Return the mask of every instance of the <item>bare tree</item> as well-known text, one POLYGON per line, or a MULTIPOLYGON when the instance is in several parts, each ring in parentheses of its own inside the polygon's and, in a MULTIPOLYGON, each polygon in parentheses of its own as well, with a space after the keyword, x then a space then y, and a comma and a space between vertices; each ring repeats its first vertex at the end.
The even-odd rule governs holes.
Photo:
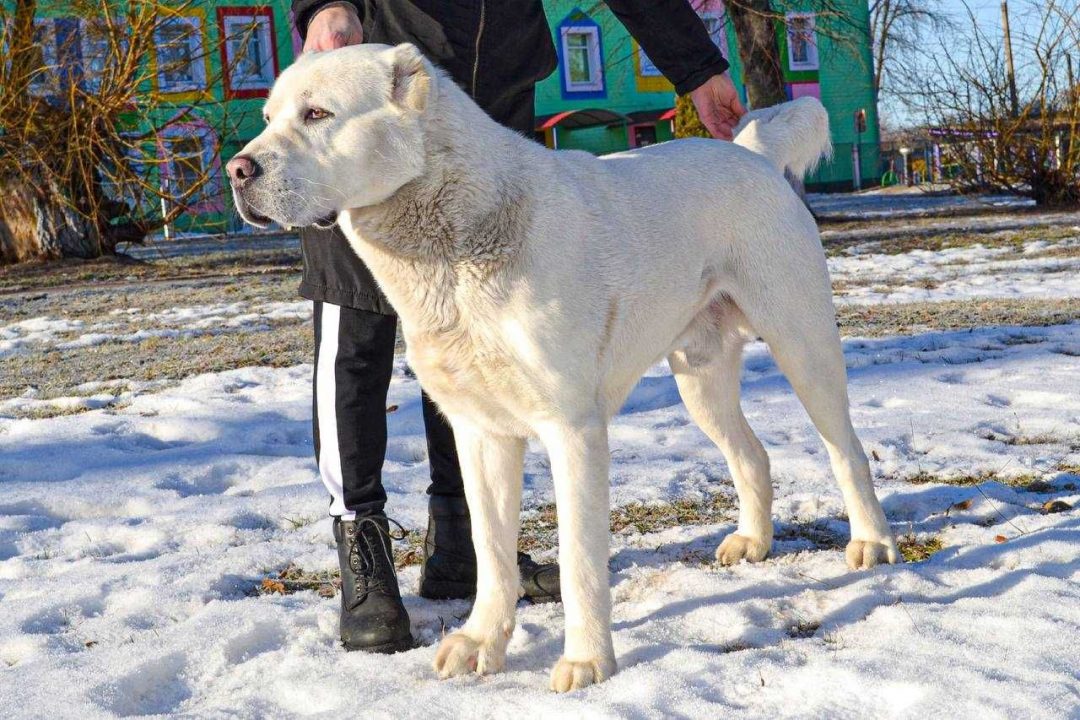
POLYGON ((138 242, 200 201, 212 177, 214 164, 203 162, 207 148, 196 139, 185 152, 160 140, 170 128, 204 118, 199 109, 215 103, 207 89, 216 79, 203 77, 202 88, 181 101, 158 86, 159 78, 175 69, 169 63, 198 63, 206 69, 205 53, 218 52, 187 36, 202 29, 182 21, 192 1, 115 3, 110 0, 16 0, 13 6, 0 3, 0 263, 69 256, 94 257, 113 252, 118 242, 138 242), (48 18, 63 16, 62 26, 48 18))
POLYGON ((1013 33, 1013 53, 1016 60, 1015 89, 1005 66, 1005 54, 995 28, 987 28, 968 7, 962 43, 954 36, 941 40, 936 52, 928 53, 920 72, 921 83, 911 83, 906 89, 911 109, 924 118, 930 134, 937 139, 952 183, 959 191, 999 191, 1031 197, 1040 205, 1074 205, 1080 203, 1080 108, 1076 81, 1070 69, 1080 43, 1080 19, 1075 0, 1047 0, 1029 5, 1013 33))
POLYGON ((901 74, 910 69, 908 62, 914 53, 918 53, 930 32, 942 32, 953 28, 950 18, 941 8, 940 0, 872 0, 869 5, 874 62, 874 87, 880 94, 887 76, 894 73, 901 74))

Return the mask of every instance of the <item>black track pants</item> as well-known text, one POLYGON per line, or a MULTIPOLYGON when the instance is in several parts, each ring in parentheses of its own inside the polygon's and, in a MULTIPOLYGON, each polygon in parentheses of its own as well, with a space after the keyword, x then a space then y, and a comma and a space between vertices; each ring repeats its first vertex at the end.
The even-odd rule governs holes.
MULTIPOLYGON (((315 301, 314 318, 316 347, 315 356, 313 415, 315 449, 321 477, 332 498, 329 514, 349 520, 359 516, 382 514, 386 498, 381 477, 387 442, 386 400, 393 367, 397 320, 394 316, 315 301)), ((452 430, 431 400, 423 393, 422 401, 429 456, 431 482, 429 494, 460 496, 464 494, 452 430)))

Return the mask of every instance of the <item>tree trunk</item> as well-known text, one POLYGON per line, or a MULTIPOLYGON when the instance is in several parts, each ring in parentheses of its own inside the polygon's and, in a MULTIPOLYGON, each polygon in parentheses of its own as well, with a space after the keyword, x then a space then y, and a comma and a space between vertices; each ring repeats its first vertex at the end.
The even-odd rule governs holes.
POLYGON ((33 187, 26 182, 14 181, 5 183, 0 190, 0 261, 8 263, 40 259, 57 259, 63 257, 92 258, 101 256, 104 250, 97 231, 86 218, 65 204, 53 182, 44 178, 39 186, 33 187))
POLYGON ((770 0, 730 0, 726 6, 737 37, 739 54, 743 69, 743 81, 747 91, 749 105, 754 108, 764 108, 784 102, 786 98, 778 43, 775 26, 777 16, 771 6, 770 0))

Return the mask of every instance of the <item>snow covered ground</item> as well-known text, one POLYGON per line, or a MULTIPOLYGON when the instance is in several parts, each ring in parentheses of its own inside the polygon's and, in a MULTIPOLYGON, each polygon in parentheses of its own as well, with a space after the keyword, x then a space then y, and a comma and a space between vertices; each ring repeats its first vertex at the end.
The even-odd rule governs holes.
POLYGON ((922 186, 902 187, 893 186, 888 188, 878 188, 857 193, 812 193, 808 195, 811 206, 820 216, 832 218, 885 218, 889 219, 939 215, 982 213, 991 208, 1011 209, 1035 207, 1031 199, 1005 195, 982 195, 966 196, 950 194, 941 186, 933 186, 925 191, 922 186))
MULTIPOLYGON (((242 369, 193 377, 167 387, 128 384, 129 406, 46 419, 0 419, 0 717, 122 717, 160 714, 193 717, 627 717, 1080 718, 1080 348, 1080 322, 1048 327, 1005 327, 845 340, 854 421, 865 444, 887 514, 897 534, 944 545, 926 561, 860 572, 847 571, 841 553, 848 527, 823 447, 763 345, 747 348, 743 407, 772 458, 777 536, 773 555, 763 563, 722 569, 710 557, 735 520, 619 532, 614 537, 611 564, 618 674, 607 683, 564 697, 547 692, 547 671, 560 654, 561 606, 521 606, 504 675, 437 682, 429 668, 441 630, 462 623, 468 603, 424 601, 416 597, 417 567, 400 573, 419 648, 391 657, 344 653, 337 644, 337 601, 307 591, 285 596, 253 594, 260 580, 292 562, 314 572, 335 567, 325 496, 311 460, 309 366, 242 369), (1041 512, 1050 499, 1070 505, 1064 512, 1041 512)), ((1037 244, 1007 256, 993 247, 890 254, 851 253, 830 259, 835 280, 846 284, 843 302, 870 303, 974 297, 1067 297, 1080 295, 1071 254, 1046 254, 1069 239, 1037 244)), ((612 426, 612 495, 615 506, 733 495, 724 459, 687 417, 666 366, 656 366, 641 382, 612 426)), ((391 390, 391 437, 385 474, 391 514, 409 528, 425 523, 425 453, 417 385, 398 366, 391 390)), ((294 318, 305 309, 267 303, 183 308, 146 318, 147 331, 204 332, 231 322, 271 322, 276 312, 294 318)), ((110 329, 65 326, 63 317, 0 325, 0 353, 41 351, 110 329)), ((527 457, 526 516, 553 499, 547 461, 535 446, 527 457)), ((86 396, 108 391, 107 384, 89 384, 86 396)))
POLYGON ((937 250, 918 250, 897 254, 859 251, 858 247, 848 254, 828 258, 830 272, 840 303, 876 304, 882 302, 904 302, 991 298, 1059 298, 1080 294, 1080 227, 1075 236, 1054 241, 1038 240, 1025 243, 1019 253, 1015 247, 990 247, 978 245, 937 250))

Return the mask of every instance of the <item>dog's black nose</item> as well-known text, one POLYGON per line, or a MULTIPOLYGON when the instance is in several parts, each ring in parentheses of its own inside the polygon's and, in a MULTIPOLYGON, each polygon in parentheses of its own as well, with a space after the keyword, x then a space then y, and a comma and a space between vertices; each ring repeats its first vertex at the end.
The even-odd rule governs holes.
POLYGON ((238 155, 229 160, 226 166, 226 170, 231 182, 235 185, 240 185, 258 175, 260 171, 258 164, 248 156, 242 155, 238 155))

